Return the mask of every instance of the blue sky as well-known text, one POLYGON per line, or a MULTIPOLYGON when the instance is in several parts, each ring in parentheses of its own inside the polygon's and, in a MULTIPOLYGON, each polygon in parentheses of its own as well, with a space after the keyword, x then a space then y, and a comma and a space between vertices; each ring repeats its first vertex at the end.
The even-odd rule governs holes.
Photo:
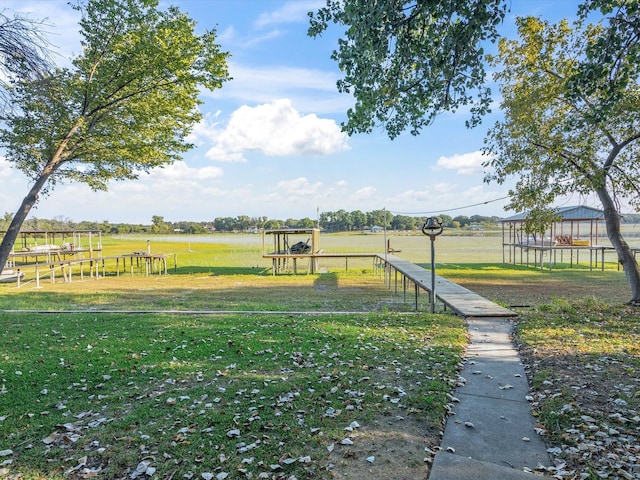
MULTIPOLYGON (((141 176, 138 181, 112 183, 108 192, 95 193, 82 184, 61 185, 39 203, 29 217, 136 223, 149 223, 154 214, 169 220, 208 221, 216 217, 261 216, 278 219, 316 217, 317 211, 354 210, 368 211, 385 208, 395 214, 447 213, 452 216, 476 214, 506 216, 513 212, 503 211, 508 185, 484 184, 481 150, 486 129, 498 119, 499 111, 489 116, 478 129, 465 129, 465 114, 442 114, 433 125, 415 137, 407 133, 392 141, 382 131, 349 137, 339 130, 353 99, 348 95, 338 93, 335 85, 341 74, 330 57, 340 32, 335 28, 318 39, 307 37, 308 11, 323 5, 323 0, 176 0, 171 2, 196 20, 201 28, 216 28, 221 49, 231 53, 229 68, 233 79, 216 92, 202 92, 204 121, 197 125, 190 140, 197 146, 180 162, 141 176)), ((34 19, 48 18, 51 43, 56 46, 60 65, 79 50, 78 17, 65 0, 2 0, 2 7, 24 12, 34 19)), ((514 15, 538 15, 550 20, 575 16, 577 0, 512 0, 510 14, 500 30, 505 36, 512 36, 514 15)), ((0 213, 15 212, 28 188, 25 176, 0 157, 0 213)), ((566 199, 570 203, 579 203, 580 199, 566 199)))

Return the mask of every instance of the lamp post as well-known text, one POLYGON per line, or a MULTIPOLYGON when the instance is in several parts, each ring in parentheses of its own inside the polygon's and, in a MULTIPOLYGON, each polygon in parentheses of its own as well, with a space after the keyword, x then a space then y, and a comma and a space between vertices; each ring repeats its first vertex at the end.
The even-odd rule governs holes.
POLYGON ((431 217, 426 220, 422 228, 423 235, 429 236, 431 243, 431 292, 430 313, 435 313, 436 286, 435 279, 435 238, 442 233, 443 229, 442 220, 436 217, 431 217))

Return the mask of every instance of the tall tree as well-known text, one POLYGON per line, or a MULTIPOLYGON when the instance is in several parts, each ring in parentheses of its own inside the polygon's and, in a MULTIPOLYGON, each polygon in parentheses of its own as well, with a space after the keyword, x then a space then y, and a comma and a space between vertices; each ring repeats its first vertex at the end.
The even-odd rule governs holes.
POLYGON ((549 207, 558 196, 596 194, 603 206, 608 236, 625 271, 632 295, 631 304, 640 305, 640 269, 620 229, 619 201, 625 200, 635 207, 640 207, 640 77, 639 37, 638 32, 637 2, 620 2, 614 16, 597 25, 576 25, 574 30, 565 21, 555 25, 533 18, 524 18, 517 21, 520 41, 500 40, 499 54, 494 60, 501 68, 496 76, 501 83, 503 118, 491 129, 487 138, 487 153, 495 157, 488 163, 495 171, 487 178, 501 183, 515 175, 517 183, 511 195, 509 207, 517 211, 531 211, 531 224, 547 222, 554 213, 549 207), (628 21, 622 29, 621 23, 626 17, 628 21), (627 40, 621 41, 623 33, 627 40))
POLYGON ((169 227, 165 221, 163 216, 156 215, 152 215, 152 232, 155 233, 167 233, 169 229, 169 227))
POLYGON ((106 190, 109 181, 137 178, 139 174, 175 161, 192 146, 184 140, 201 116, 198 110, 200 88, 217 89, 228 79, 227 56, 215 42, 215 30, 196 35, 194 21, 174 7, 161 11, 156 0, 85 0, 73 6, 81 13, 82 54, 73 59, 71 68, 60 68, 39 79, 17 78, 9 92, 15 109, 3 116, 4 126, 0 133, 0 145, 6 149, 6 158, 31 179, 32 186, 18 209, 0 246, 0 267, 4 266, 21 226, 40 195, 48 193, 59 181, 76 181, 85 183, 95 190, 106 190))
POLYGON ((378 125, 383 125, 389 136, 393 139, 408 127, 413 135, 431 123, 439 113, 471 105, 472 119, 469 123, 474 125, 489 109, 490 91, 485 82, 485 62, 482 44, 488 40, 495 41, 498 36, 497 27, 503 19, 509 2, 502 0, 449 0, 433 1, 411 0, 326 0, 326 6, 310 14, 310 36, 319 36, 333 23, 346 27, 343 37, 332 56, 344 73, 344 78, 338 81, 338 91, 354 94, 356 104, 348 113, 348 121, 342 128, 348 133, 369 133, 378 125))

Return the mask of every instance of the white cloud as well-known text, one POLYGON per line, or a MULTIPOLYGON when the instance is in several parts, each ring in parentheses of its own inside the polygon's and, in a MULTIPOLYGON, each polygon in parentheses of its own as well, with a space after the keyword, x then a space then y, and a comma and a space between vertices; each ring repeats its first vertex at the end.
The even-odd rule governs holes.
POLYGON ((161 168, 155 168, 150 172, 149 177, 155 181, 165 181, 175 182, 180 181, 193 182, 197 182, 201 180, 208 180, 223 176, 223 171, 220 167, 211 166, 200 168, 194 168, 190 167, 184 162, 179 161, 161 168))
POLYGON ((395 205, 413 205, 426 204, 432 199, 432 195, 429 191, 409 189, 391 198, 392 203, 395 205))
POLYGON ((452 169, 456 170, 458 174, 465 175, 478 174, 483 172, 483 168, 482 163, 490 160, 490 157, 485 155, 480 151, 469 152, 471 153, 458 154, 451 156, 441 156, 437 161, 437 166, 447 169, 452 169))
POLYGON ((256 151, 269 156, 290 156, 294 155, 311 156, 324 156, 349 149, 346 136, 334 120, 318 118, 315 114, 302 115, 292 107, 290 100, 280 99, 267 104, 259 105, 255 107, 243 106, 233 113, 224 131, 218 135, 216 145, 207 152, 207 158, 221 161, 242 160, 244 152, 256 151))
POLYGON ((433 188, 436 193, 443 194, 457 193, 458 186, 455 184, 444 182, 439 182, 435 184, 433 188))
MULTIPOLYGON (((246 49, 262 43, 268 41, 284 36, 287 32, 276 27, 280 25, 296 23, 306 26, 308 19, 307 13, 310 11, 316 11, 323 6, 323 0, 304 1, 302 0, 293 0, 295 1, 286 2, 277 9, 259 14, 256 19, 251 25, 251 30, 246 34, 240 34, 234 26, 230 26, 226 28, 219 34, 218 38, 219 42, 231 51, 237 51, 240 49, 246 49)), ((270 5, 266 3, 258 5, 270 5)))
POLYGON ((246 162, 246 159, 242 153, 243 152, 230 152, 222 148, 216 146, 211 148, 206 152, 205 156, 210 159, 222 162, 242 163, 246 162))
POLYGON ((260 14, 254 23, 254 27, 259 29, 272 25, 277 24, 299 22, 307 22, 307 12, 314 11, 323 6, 324 2, 320 0, 305 1, 295 0, 286 3, 276 10, 269 12, 260 14))
POLYGON ((336 83, 341 74, 337 71, 331 71, 314 68, 306 68, 277 65, 252 67, 234 62, 229 62, 229 72, 232 80, 224 84, 223 88, 212 91, 206 90, 201 91, 203 98, 209 97, 217 101, 228 99, 245 104, 267 103, 279 98, 290 98, 301 111, 326 114, 331 113, 343 114, 354 103, 351 95, 338 93, 336 83))
POLYGON ((323 188, 322 182, 310 183, 306 177, 300 177, 290 180, 284 180, 277 183, 277 191, 288 194, 305 195, 309 195, 314 194, 323 188))
POLYGON ((361 199, 365 199, 370 198, 374 196, 377 190, 376 188, 372 186, 368 186, 357 190, 353 196, 354 198, 361 199))
POLYGON ((254 32, 246 36, 240 36, 233 27, 228 27, 219 37, 218 39, 221 45, 225 45, 225 49, 232 51, 236 51, 242 49, 247 49, 270 40, 276 39, 284 35, 284 32, 276 29, 259 34, 254 32))
POLYGON ((4 157, 0 157, 0 178, 9 178, 13 175, 15 174, 16 170, 13 169, 11 163, 7 161, 4 157))
POLYGON ((186 140, 197 145, 201 144, 203 139, 213 142, 220 133, 218 126, 220 123, 219 118, 221 114, 220 110, 214 113, 208 112, 204 114, 202 120, 193 126, 191 134, 187 136, 186 140))
POLYGON ((336 93, 336 73, 315 69, 285 66, 251 67, 231 62, 229 66, 230 74, 234 79, 223 87, 249 87, 253 90, 262 89, 268 92, 276 91, 307 90, 317 90, 325 92, 336 93))

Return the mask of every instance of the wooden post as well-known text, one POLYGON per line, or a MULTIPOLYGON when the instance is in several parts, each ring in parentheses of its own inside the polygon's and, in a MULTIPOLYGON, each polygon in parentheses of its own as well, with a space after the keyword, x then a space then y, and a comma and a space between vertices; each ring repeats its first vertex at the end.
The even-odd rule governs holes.
POLYGON ((406 303, 406 297, 407 283, 407 279, 405 275, 403 273, 403 302, 406 303))
POLYGON ((397 295, 398 293, 398 272, 399 271, 395 270, 394 275, 394 285, 395 283, 394 295, 397 295))

